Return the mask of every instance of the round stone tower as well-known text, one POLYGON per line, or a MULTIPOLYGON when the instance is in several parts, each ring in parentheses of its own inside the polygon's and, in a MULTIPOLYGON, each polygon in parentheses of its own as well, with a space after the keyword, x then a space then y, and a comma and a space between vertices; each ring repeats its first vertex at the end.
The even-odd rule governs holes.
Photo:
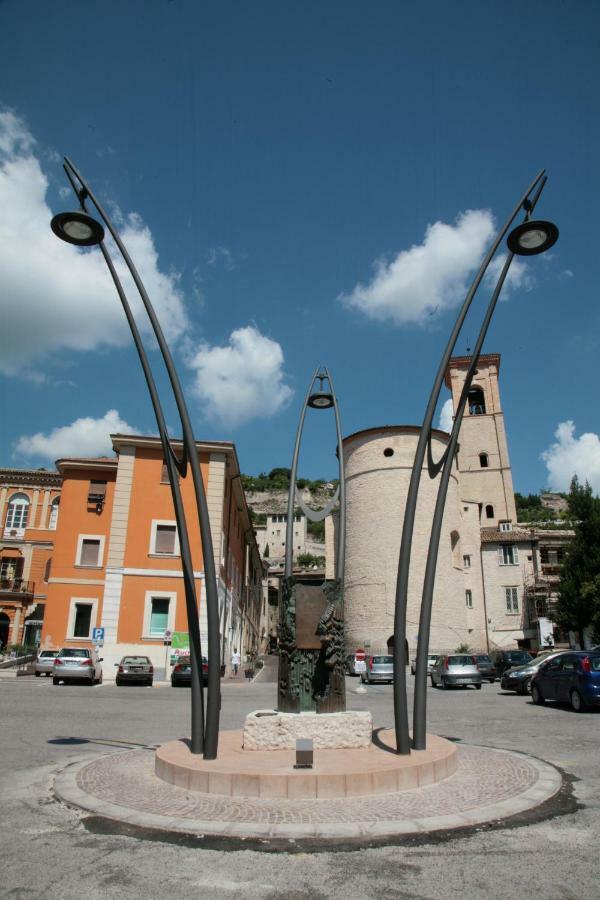
MULTIPOLYGON (((372 652, 387 652, 393 634, 396 577, 406 497, 420 429, 415 426, 384 426, 357 432, 344 439, 347 504, 346 527, 345 602, 346 645, 349 651, 366 644, 372 652)), ((466 633, 466 610, 460 539, 460 509, 457 468, 455 462, 450 479, 438 556, 430 644, 431 651, 454 650, 466 633)), ((416 650, 421 593, 431 526, 439 479, 431 480, 425 467, 422 475, 414 530, 407 616, 407 641, 410 655, 416 650)), ((439 459, 446 447, 450 435, 434 430, 432 438, 433 459, 439 459)))

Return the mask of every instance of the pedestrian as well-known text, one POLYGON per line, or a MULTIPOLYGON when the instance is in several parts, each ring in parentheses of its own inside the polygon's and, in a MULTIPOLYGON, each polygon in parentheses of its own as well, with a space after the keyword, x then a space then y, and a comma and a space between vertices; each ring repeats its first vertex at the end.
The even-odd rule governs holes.
POLYGON ((241 663, 241 657, 239 653, 235 647, 234 648, 231 658, 231 665, 233 677, 237 677, 239 667, 241 663))

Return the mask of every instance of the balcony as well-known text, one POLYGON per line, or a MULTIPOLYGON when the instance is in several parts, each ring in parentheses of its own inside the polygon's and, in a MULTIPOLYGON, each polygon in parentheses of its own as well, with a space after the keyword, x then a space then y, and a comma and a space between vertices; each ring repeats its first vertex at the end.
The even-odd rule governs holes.
POLYGON ((0 594, 8 594, 29 595, 33 596, 35 587, 35 583, 32 581, 26 581, 20 578, 15 578, 11 579, 4 579, 0 580, 0 594))
POLYGON ((559 578, 561 571, 561 565, 559 564, 542 563, 542 576, 549 578, 559 578))

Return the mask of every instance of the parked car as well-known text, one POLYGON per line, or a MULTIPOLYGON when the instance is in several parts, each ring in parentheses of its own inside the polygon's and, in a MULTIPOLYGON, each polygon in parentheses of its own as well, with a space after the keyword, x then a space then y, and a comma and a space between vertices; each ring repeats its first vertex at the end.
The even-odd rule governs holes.
POLYGON ((102 660, 95 649, 68 647, 60 650, 54 660, 53 667, 53 684, 58 685, 60 681, 66 682, 78 679, 83 680, 90 684, 101 684, 103 675, 101 664, 102 660))
MULTIPOLYGON (((180 686, 191 686, 191 661, 190 657, 180 657, 178 661, 173 668, 171 674, 171 684, 173 687, 180 686)), ((202 657, 202 680, 205 687, 208 683, 208 661, 206 657, 202 657)))
POLYGON ((536 704, 542 704, 547 700, 569 703, 576 712, 583 712, 592 706, 600 706, 600 653, 592 651, 571 651, 561 653, 544 661, 532 678, 531 685, 532 700, 536 704))
POLYGON ((497 670, 489 654, 474 654, 473 659, 481 673, 482 679, 491 682, 489 683, 494 683, 497 677, 497 670))
POLYGON ((353 653, 347 655, 345 659, 345 674, 352 676, 357 675, 355 668, 355 654, 353 653))
POLYGON ((39 678, 42 674, 46 676, 53 674, 53 668, 54 660, 58 653, 58 650, 43 650, 39 652, 35 665, 35 676, 39 678))
POLYGON ((490 654, 499 676, 501 676, 506 669, 514 667, 528 664, 533 658, 532 654, 524 650, 509 650, 505 651, 497 650, 490 654))
POLYGON ((361 681, 369 684, 379 682, 392 683, 394 674, 393 655, 378 655, 376 656, 369 656, 366 660, 366 671, 361 674, 361 681))
POLYGON ((501 690, 514 691, 523 695, 529 693, 531 689, 531 679, 545 660, 556 655, 562 651, 545 651, 534 658, 525 665, 515 667, 507 669, 503 674, 501 680, 501 690))
POLYGON ((152 686, 153 682, 154 667, 150 659, 146 656, 131 655, 129 656, 124 656, 118 664, 118 668, 115 681, 117 686, 128 683, 133 683, 144 684, 152 686))
MULTIPOLYGON (((430 675, 431 671, 431 667, 433 666, 436 660, 438 655, 434 653, 429 653, 427 656, 427 675, 430 675)), ((412 675, 416 675, 416 656, 411 662, 411 671, 412 675)))
POLYGON ((445 689, 451 686, 464 686, 473 685, 480 691, 482 684, 482 674, 470 654, 440 655, 431 669, 431 683, 433 687, 440 686, 445 689))

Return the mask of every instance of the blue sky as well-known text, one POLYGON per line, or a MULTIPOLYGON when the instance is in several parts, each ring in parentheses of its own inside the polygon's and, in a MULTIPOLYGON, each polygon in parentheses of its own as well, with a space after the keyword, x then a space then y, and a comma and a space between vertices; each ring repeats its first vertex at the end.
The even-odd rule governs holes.
MULTIPOLYGON (((289 464, 299 407, 315 366, 329 365, 338 392, 344 433, 387 423, 420 423, 439 357, 467 285, 497 226, 542 166, 550 177, 537 213, 556 222, 562 234, 552 253, 517 266, 504 302, 498 307, 485 350, 502 353, 501 382, 515 486, 520 492, 566 487, 574 470, 600 490, 597 357, 600 344, 596 202, 598 196, 600 9, 594 2, 461 3, 200 3, 189 0, 72 3, 0 1, 0 387, 3 409, 0 466, 49 466, 58 455, 105 452, 108 430, 155 431, 152 413, 124 320, 97 251, 83 253, 60 243, 48 232, 50 214, 75 205, 65 194, 59 155, 68 154, 117 218, 166 328, 188 398, 197 438, 235 440, 243 470, 252 473, 289 464)), ((300 469, 309 477, 335 475, 333 419, 311 417, 300 469)), ((461 354, 473 343, 487 287, 456 349, 461 354)), ((167 401, 167 418, 176 433, 177 417, 167 401)))

